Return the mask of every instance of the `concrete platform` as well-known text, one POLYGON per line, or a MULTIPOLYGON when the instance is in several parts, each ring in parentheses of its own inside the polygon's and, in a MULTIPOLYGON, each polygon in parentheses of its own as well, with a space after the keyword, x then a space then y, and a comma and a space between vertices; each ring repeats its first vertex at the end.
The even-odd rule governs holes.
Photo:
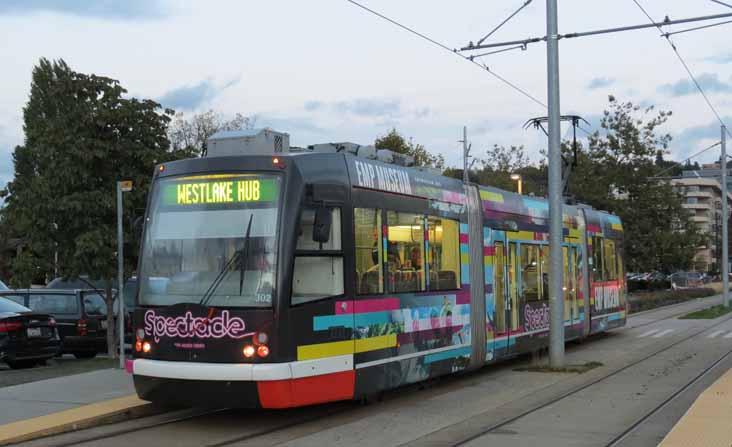
POLYGON ((91 372, 23 384, 0 389, 0 445, 4 445, 89 426, 104 420, 136 412, 144 412, 151 404, 136 398, 130 375, 123 370, 106 369, 91 372))
POLYGON ((732 445, 732 370, 730 370, 700 395, 692 406, 661 443, 659 447, 695 446, 714 447, 728 447, 732 445))

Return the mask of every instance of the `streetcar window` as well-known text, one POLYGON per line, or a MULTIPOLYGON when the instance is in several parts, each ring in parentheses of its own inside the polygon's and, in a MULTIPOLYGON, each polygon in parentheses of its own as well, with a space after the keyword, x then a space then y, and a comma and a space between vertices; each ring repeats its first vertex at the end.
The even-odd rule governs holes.
POLYGON ((541 286, 540 251, 540 247, 536 245, 526 244, 521 244, 520 253, 521 273, 522 295, 525 302, 536 301, 541 300, 541 286))
POLYGON ((615 242, 610 239, 604 239, 603 249, 604 269, 604 279, 608 281, 617 280, 617 261, 615 249, 615 242))
POLYGON ((604 274, 603 267, 603 249, 602 238, 593 235, 592 252, 592 274, 594 282, 598 282, 603 281, 604 274))
POLYGON ((341 250, 341 245, 340 208, 333 208, 330 210, 332 214, 332 222, 330 230, 330 234, 328 242, 320 243, 313 240, 313 231, 315 220, 316 208, 312 207, 304 207, 301 213, 297 244, 297 250, 341 250))
POLYGON ((425 290, 424 263, 424 217, 420 215, 390 211, 387 214, 388 233, 387 238, 387 292, 409 292, 425 290))
POLYGON ((344 269, 343 254, 341 250, 341 208, 330 208, 331 216, 331 230, 328 242, 322 243, 313 241, 313 231, 315 219, 315 207, 304 207, 301 212, 297 244, 294 263, 291 304, 295 305, 344 294, 344 269))
POLYGON ((292 304, 299 304, 317 300, 328 297, 342 295, 344 291, 343 284, 343 258, 339 256, 295 256, 292 291, 292 304))
POLYGON ((431 217, 427 217, 429 249, 427 253, 429 277, 429 290, 446 290, 457 289, 460 269, 459 223, 453 220, 431 217))
POLYGON ((383 293, 383 257, 381 229, 381 210, 357 208, 354 211, 355 248, 357 279, 357 294, 370 294, 383 293))

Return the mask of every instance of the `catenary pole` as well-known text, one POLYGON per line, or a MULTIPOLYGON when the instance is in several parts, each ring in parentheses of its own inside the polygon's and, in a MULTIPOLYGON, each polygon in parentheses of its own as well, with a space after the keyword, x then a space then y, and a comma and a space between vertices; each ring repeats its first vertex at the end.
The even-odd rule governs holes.
POLYGON ((548 162, 548 183, 550 226, 550 258, 549 285, 550 317, 550 340, 549 359, 551 367, 558 368, 564 366, 564 320, 562 278, 563 269, 562 250, 563 229, 562 224, 562 190, 560 140, 561 133, 560 124, 560 93, 559 80, 558 27, 557 0, 547 0, 546 4, 547 22, 548 118, 548 143, 549 147, 548 162))
POLYGON ((727 191, 727 166, 726 143, 727 131, 726 126, 721 125, 721 181, 722 203, 722 272, 723 300, 725 308, 730 306, 729 281, 728 237, 728 214, 727 191))
POLYGON ((122 201, 122 182, 118 181, 116 194, 117 204, 117 233, 118 283, 117 300, 118 304, 119 358, 120 369, 124 369, 125 365, 124 326, 124 306, 123 283, 123 245, 122 218, 123 214, 122 201))
POLYGON ((468 158, 469 154, 468 154, 467 131, 467 126, 464 126, 463 131, 463 141, 462 139, 463 147, 463 166, 464 164, 463 173, 463 181, 466 185, 469 181, 469 173, 468 171, 469 167, 468 158))

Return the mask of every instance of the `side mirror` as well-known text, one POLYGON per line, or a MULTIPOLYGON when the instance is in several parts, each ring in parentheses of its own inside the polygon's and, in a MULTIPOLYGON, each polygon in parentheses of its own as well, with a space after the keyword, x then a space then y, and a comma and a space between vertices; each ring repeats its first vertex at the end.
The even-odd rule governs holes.
POLYGON ((322 206, 316 209, 313 230, 313 234, 312 238, 314 242, 325 243, 329 241, 332 223, 332 211, 326 207, 322 206))

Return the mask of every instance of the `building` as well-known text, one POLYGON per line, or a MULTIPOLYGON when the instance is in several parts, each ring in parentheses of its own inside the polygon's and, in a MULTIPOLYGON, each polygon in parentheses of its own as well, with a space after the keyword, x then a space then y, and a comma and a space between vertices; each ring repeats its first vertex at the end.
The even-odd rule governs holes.
MULTIPOLYGON (((675 190, 684 196, 683 207, 691 212, 693 221, 698 225, 699 229, 709 237, 707 244, 699 248, 694 260, 694 268, 699 271, 717 271, 721 265, 721 244, 722 202, 721 185, 718 179, 710 175, 686 176, 671 179, 671 183, 675 190)), ((728 192, 727 196, 728 204, 728 212, 732 212, 732 193, 728 192)), ((720 171, 717 165, 716 169, 709 169, 719 175, 720 171)), ((709 174, 704 170, 685 172, 695 172, 709 174)), ((732 184, 728 183, 728 188, 732 192, 732 184)))

